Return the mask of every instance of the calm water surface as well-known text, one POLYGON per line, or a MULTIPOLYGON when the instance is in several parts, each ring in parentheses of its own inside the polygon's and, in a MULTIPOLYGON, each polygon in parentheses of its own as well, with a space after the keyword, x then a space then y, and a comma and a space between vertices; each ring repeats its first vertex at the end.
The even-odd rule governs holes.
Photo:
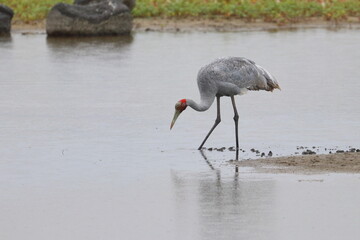
MULTIPOLYGON (((212 125, 216 115, 215 105, 207 112, 199 113, 188 108, 179 118, 173 130, 169 131, 175 102, 182 98, 199 99, 196 81, 197 69, 215 58, 223 56, 244 56, 254 60, 275 75, 283 91, 267 92, 252 92, 237 98, 240 121, 239 131, 241 147, 247 151, 240 158, 255 158, 248 152, 251 147, 266 152, 271 150, 275 155, 287 155, 295 152, 297 146, 315 146, 330 148, 360 147, 360 80, 360 32, 353 30, 333 31, 316 29, 300 31, 223 33, 137 33, 128 38, 47 39, 45 35, 29 35, 13 34, 11 38, 0 38, 0 133, 0 239, 243 239, 352 239, 360 234, 360 178, 356 175, 282 176, 251 173, 248 169, 239 169, 239 174, 227 161, 234 158, 234 152, 205 152, 208 162, 196 149, 212 125)), ((234 146, 233 114, 230 99, 222 97, 222 122, 207 142, 206 147, 234 146)))

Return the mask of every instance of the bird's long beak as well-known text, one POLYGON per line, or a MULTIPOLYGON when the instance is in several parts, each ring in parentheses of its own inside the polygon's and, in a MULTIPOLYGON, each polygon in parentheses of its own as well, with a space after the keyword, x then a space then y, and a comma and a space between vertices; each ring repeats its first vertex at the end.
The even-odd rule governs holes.
POLYGON ((175 122, 179 116, 181 112, 182 111, 176 110, 175 109, 175 113, 172 121, 170 126, 170 130, 171 130, 175 123, 175 122))

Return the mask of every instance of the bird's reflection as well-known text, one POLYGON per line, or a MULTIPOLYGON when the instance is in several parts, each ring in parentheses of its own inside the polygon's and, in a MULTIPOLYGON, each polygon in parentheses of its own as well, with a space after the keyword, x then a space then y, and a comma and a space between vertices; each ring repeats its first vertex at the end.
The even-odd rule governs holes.
MULTIPOLYGON (((219 172, 218 174, 217 172, 217 176, 219 174, 220 176, 220 171, 215 169, 214 167, 208 159, 206 155, 205 154, 203 149, 201 149, 200 152, 201 155, 204 159, 206 163, 210 168, 212 170, 219 172)), ((234 180, 238 181, 239 168, 236 164, 235 166, 235 175, 234 180)), ((235 161, 238 161, 239 159, 239 149, 237 149, 235 153, 235 161)))
POLYGON ((206 156, 203 150, 200 150, 200 152, 205 161, 210 168, 211 170, 215 170, 215 169, 206 156))
POLYGON ((73 52, 75 48, 78 51, 82 49, 89 51, 93 51, 97 53, 99 48, 106 48, 110 50, 115 50, 113 49, 121 48, 130 44, 133 42, 133 36, 129 35, 124 36, 116 36, 94 37, 49 37, 46 39, 47 45, 49 49, 55 51, 59 50, 63 51, 69 49, 73 52))
MULTIPOLYGON (((235 160, 238 161, 239 159, 239 149, 236 149, 236 155, 235 160)), ((236 164, 235 166, 235 172, 236 174, 234 175, 238 176, 239 170, 238 166, 236 164)))
POLYGON ((5 43, 10 42, 12 41, 12 37, 11 34, 0 34, 0 43, 5 43))
POLYGON ((200 150, 200 152, 206 163, 210 168, 212 170, 216 172, 217 180, 219 183, 221 179, 221 173, 219 169, 215 169, 214 167, 208 159, 205 154, 203 150, 200 150))
MULTIPOLYGON (((176 224, 179 228, 179 231, 190 227, 189 222, 182 219, 196 218, 201 230, 201 239, 210 239, 217 235, 221 239, 238 239, 239 236, 251 236, 255 233, 247 232, 247 229, 252 229, 255 224, 266 225, 271 217, 271 206, 273 196, 274 182, 262 179, 246 178, 248 177, 240 178, 239 173, 239 169, 235 166, 235 174, 227 172, 227 168, 222 169, 217 167, 214 162, 208 157, 204 151, 200 151, 201 156, 205 161, 205 165, 210 169, 204 172, 172 171, 172 177, 177 211, 176 224)), ((263 235, 267 234, 266 229, 258 229, 263 235)), ((235 154, 235 160, 238 159, 238 150, 235 154)))

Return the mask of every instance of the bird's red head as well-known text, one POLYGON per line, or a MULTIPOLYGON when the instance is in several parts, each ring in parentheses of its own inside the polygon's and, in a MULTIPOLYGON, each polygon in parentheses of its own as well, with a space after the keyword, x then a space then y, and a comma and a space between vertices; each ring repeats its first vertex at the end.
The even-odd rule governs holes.
POLYGON ((178 101, 175 105, 175 110, 182 112, 182 111, 186 109, 187 105, 186 99, 182 99, 178 101))
POLYGON ((176 120, 180 114, 181 112, 185 110, 187 106, 187 102, 186 99, 182 99, 178 101, 175 105, 175 113, 173 119, 171 123, 170 130, 174 125, 176 120))

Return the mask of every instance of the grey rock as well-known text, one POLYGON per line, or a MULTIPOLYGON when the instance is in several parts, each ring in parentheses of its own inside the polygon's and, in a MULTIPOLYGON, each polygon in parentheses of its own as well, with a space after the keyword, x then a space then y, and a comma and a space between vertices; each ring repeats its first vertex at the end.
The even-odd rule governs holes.
POLYGON ((7 5, 0 4, 0 35, 5 35, 10 34, 11 28, 11 21, 13 17, 14 13, 12 9, 6 6, 7 5))
POLYGON ((121 35, 130 34, 132 27, 132 16, 129 7, 121 0, 83 0, 74 5, 59 3, 52 8, 47 17, 46 29, 48 36, 90 36, 113 35, 121 35))

